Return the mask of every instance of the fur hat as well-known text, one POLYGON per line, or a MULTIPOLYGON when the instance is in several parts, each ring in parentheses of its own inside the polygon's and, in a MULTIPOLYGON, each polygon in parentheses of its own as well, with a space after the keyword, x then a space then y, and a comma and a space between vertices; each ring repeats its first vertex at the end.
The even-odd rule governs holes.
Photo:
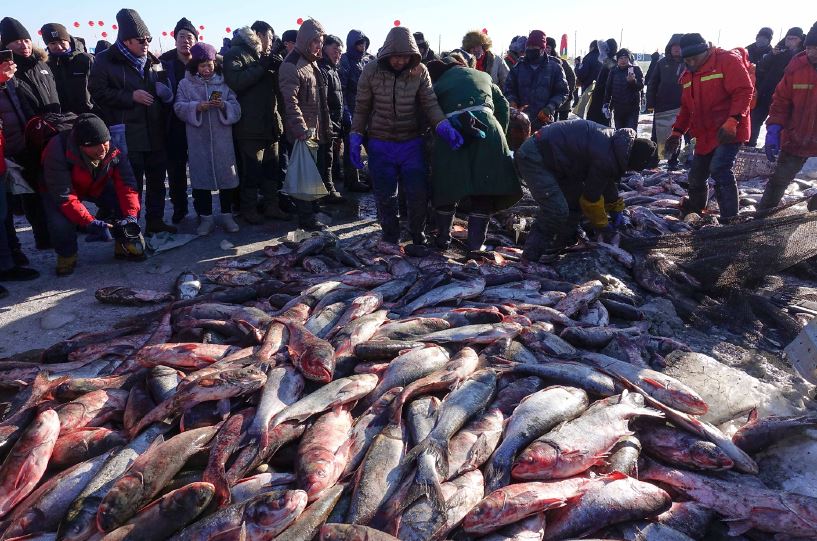
POLYGON ((174 37, 182 30, 188 31, 195 36, 196 40, 198 40, 199 34, 198 29, 193 25, 191 21, 184 17, 176 23, 174 30, 174 37))
POLYGON ((30 35, 24 26, 17 20, 11 17, 5 17, 0 22, 0 47, 5 49, 8 43, 23 39, 31 39, 30 35))
POLYGON ((119 11, 116 15, 118 30, 117 40, 121 42, 129 39, 145 37, 151 35, 148 28, 136 10, 125 8, 119 11))
POLYGON ((47 23, 41 27, 41 34, 43 41, 47 44, 54 41, 70 41, 70 36, 67 30, 63 25, 56 23, 47 23))
POLYGON ((478 46, 482 46, 483 50, 489 50, 492 46, 492 40, 487 34, 479 31, 473 30, 466 33, 462 40, 462 48, 467 51, 478 46))

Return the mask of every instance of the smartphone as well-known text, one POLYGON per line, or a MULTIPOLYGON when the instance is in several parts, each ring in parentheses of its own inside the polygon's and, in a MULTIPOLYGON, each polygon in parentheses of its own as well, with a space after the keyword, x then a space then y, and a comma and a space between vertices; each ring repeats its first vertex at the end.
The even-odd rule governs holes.
POLYGON ((10 50, 4 50, 0 51, 0 63, 12 62, 13 58, 13 52, 10 50))
POLYGON ((222 92, 220 91, 213 91, 209 97, 209 101, 214 101, 221 100, 222 98, 222 92))
POLYGON ((632 67, 628 68, 628 75, 634 75, 634 69, 635 68, 632 67))

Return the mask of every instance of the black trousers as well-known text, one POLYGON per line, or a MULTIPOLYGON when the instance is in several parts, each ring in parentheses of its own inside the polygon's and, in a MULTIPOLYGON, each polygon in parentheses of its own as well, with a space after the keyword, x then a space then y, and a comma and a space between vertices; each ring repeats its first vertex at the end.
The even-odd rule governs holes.
MULTIPOLYGON (((193 189, 192 192, 194 208, 198 215, 203 216, 209 216, 213 214, 213 199, 211 190, 197 189, 193 189)), ((218 195, 221 213, 227 214, 232 212, 233 201, 237 187, 230 189, 222 189, 218 191, 218 195)))

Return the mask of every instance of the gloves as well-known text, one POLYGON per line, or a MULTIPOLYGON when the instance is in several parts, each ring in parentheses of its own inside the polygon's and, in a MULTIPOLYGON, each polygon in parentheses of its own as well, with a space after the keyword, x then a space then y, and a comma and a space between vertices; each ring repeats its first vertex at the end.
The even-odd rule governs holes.
POLYGON ((442 139, 454 150, 459 149, 464 144, 464 140, 462 136, 452 125, 448 119, 445 119, 436 126, 436 134, 442 139))
POLYGON ((350 159, 354 167, 359 170, 364 168, 361 153, 363 142, 363 137, 361 134, 352 132, 349 137, 350 147, 350 159))
POLYGON ((173 102, 174 98, 174 93, 170 87, 160 82, 156 82, 155 86, 157 95, 162 102, 168 104, 173 102))
POLYGON ((780 134, 782 130, 782 125, 768 125, 765 140, 765 151, 767 159, 771 162, 775 162, 780 149, 780 134))
POLYGON ((672 156, 679 150, 681 142, 681 135, 673 131, 671 135, 667 139, 664 144, 664 150, 665 156, 672 156))
POLYGON ((345 106, 343 109, 342 121, 342 125, 345 130, 349 130, 351 128, 352 120, 352 114, 350 110, 345 106))
POLYGON ((483 139, 487 137, 486 132, 488 127, 476 117, 473 113, 469 111, 452 117, 450 121, 452 125, 462 136, 464 140, 483 139))
POLYGON ((612 115, 609 104, 603 104, 602 108, 602 112, 605 117, 605 118, 610 119, 612 115))
POLYGON ((96 219, 86 226, 88 233, 86 237, 86 242, 107 242, 113 240, 108 224, 104 221, 96 219))
POLYGON ((590 221, 591 225, 595 230, 600 231, 604 229, 609 224, 603 196, 594 202, 589 201, 582 195, 579 199, 580 208, 585 217, 590 221))
POLYGON ((610 213, 611 222, 612 228, 616 230, 625 229, 631 226, 631 222, 628 216, 623 212, 619 212, 615 211, 610 213))
POLYGON ((719 144, 730 144, 735 142, 737 138, 737 133, 738 120, 733 117, 729 117, 718 130, 717 137, 719 144))
POLYGON ((624 211, 626 207, 623 198, 620 197, 614 201, 605 204, 605 209, 608 213, 612 213, 616 212, 620 213, 624 211))
POLYGON ((538 112, 537 118, 544 126, 553 122, 553 113, 549 107, 546 107, 538 112))

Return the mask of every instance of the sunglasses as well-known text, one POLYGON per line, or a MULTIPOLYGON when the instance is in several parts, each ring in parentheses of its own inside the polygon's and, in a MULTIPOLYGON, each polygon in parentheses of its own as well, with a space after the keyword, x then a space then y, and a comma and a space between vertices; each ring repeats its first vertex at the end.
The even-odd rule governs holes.
POLYGON ((152 38, 153 37, 149 36, 148 37, 136 38, 132 38, 137 42, 142 45, 149 44, 152 42, 152 38))

